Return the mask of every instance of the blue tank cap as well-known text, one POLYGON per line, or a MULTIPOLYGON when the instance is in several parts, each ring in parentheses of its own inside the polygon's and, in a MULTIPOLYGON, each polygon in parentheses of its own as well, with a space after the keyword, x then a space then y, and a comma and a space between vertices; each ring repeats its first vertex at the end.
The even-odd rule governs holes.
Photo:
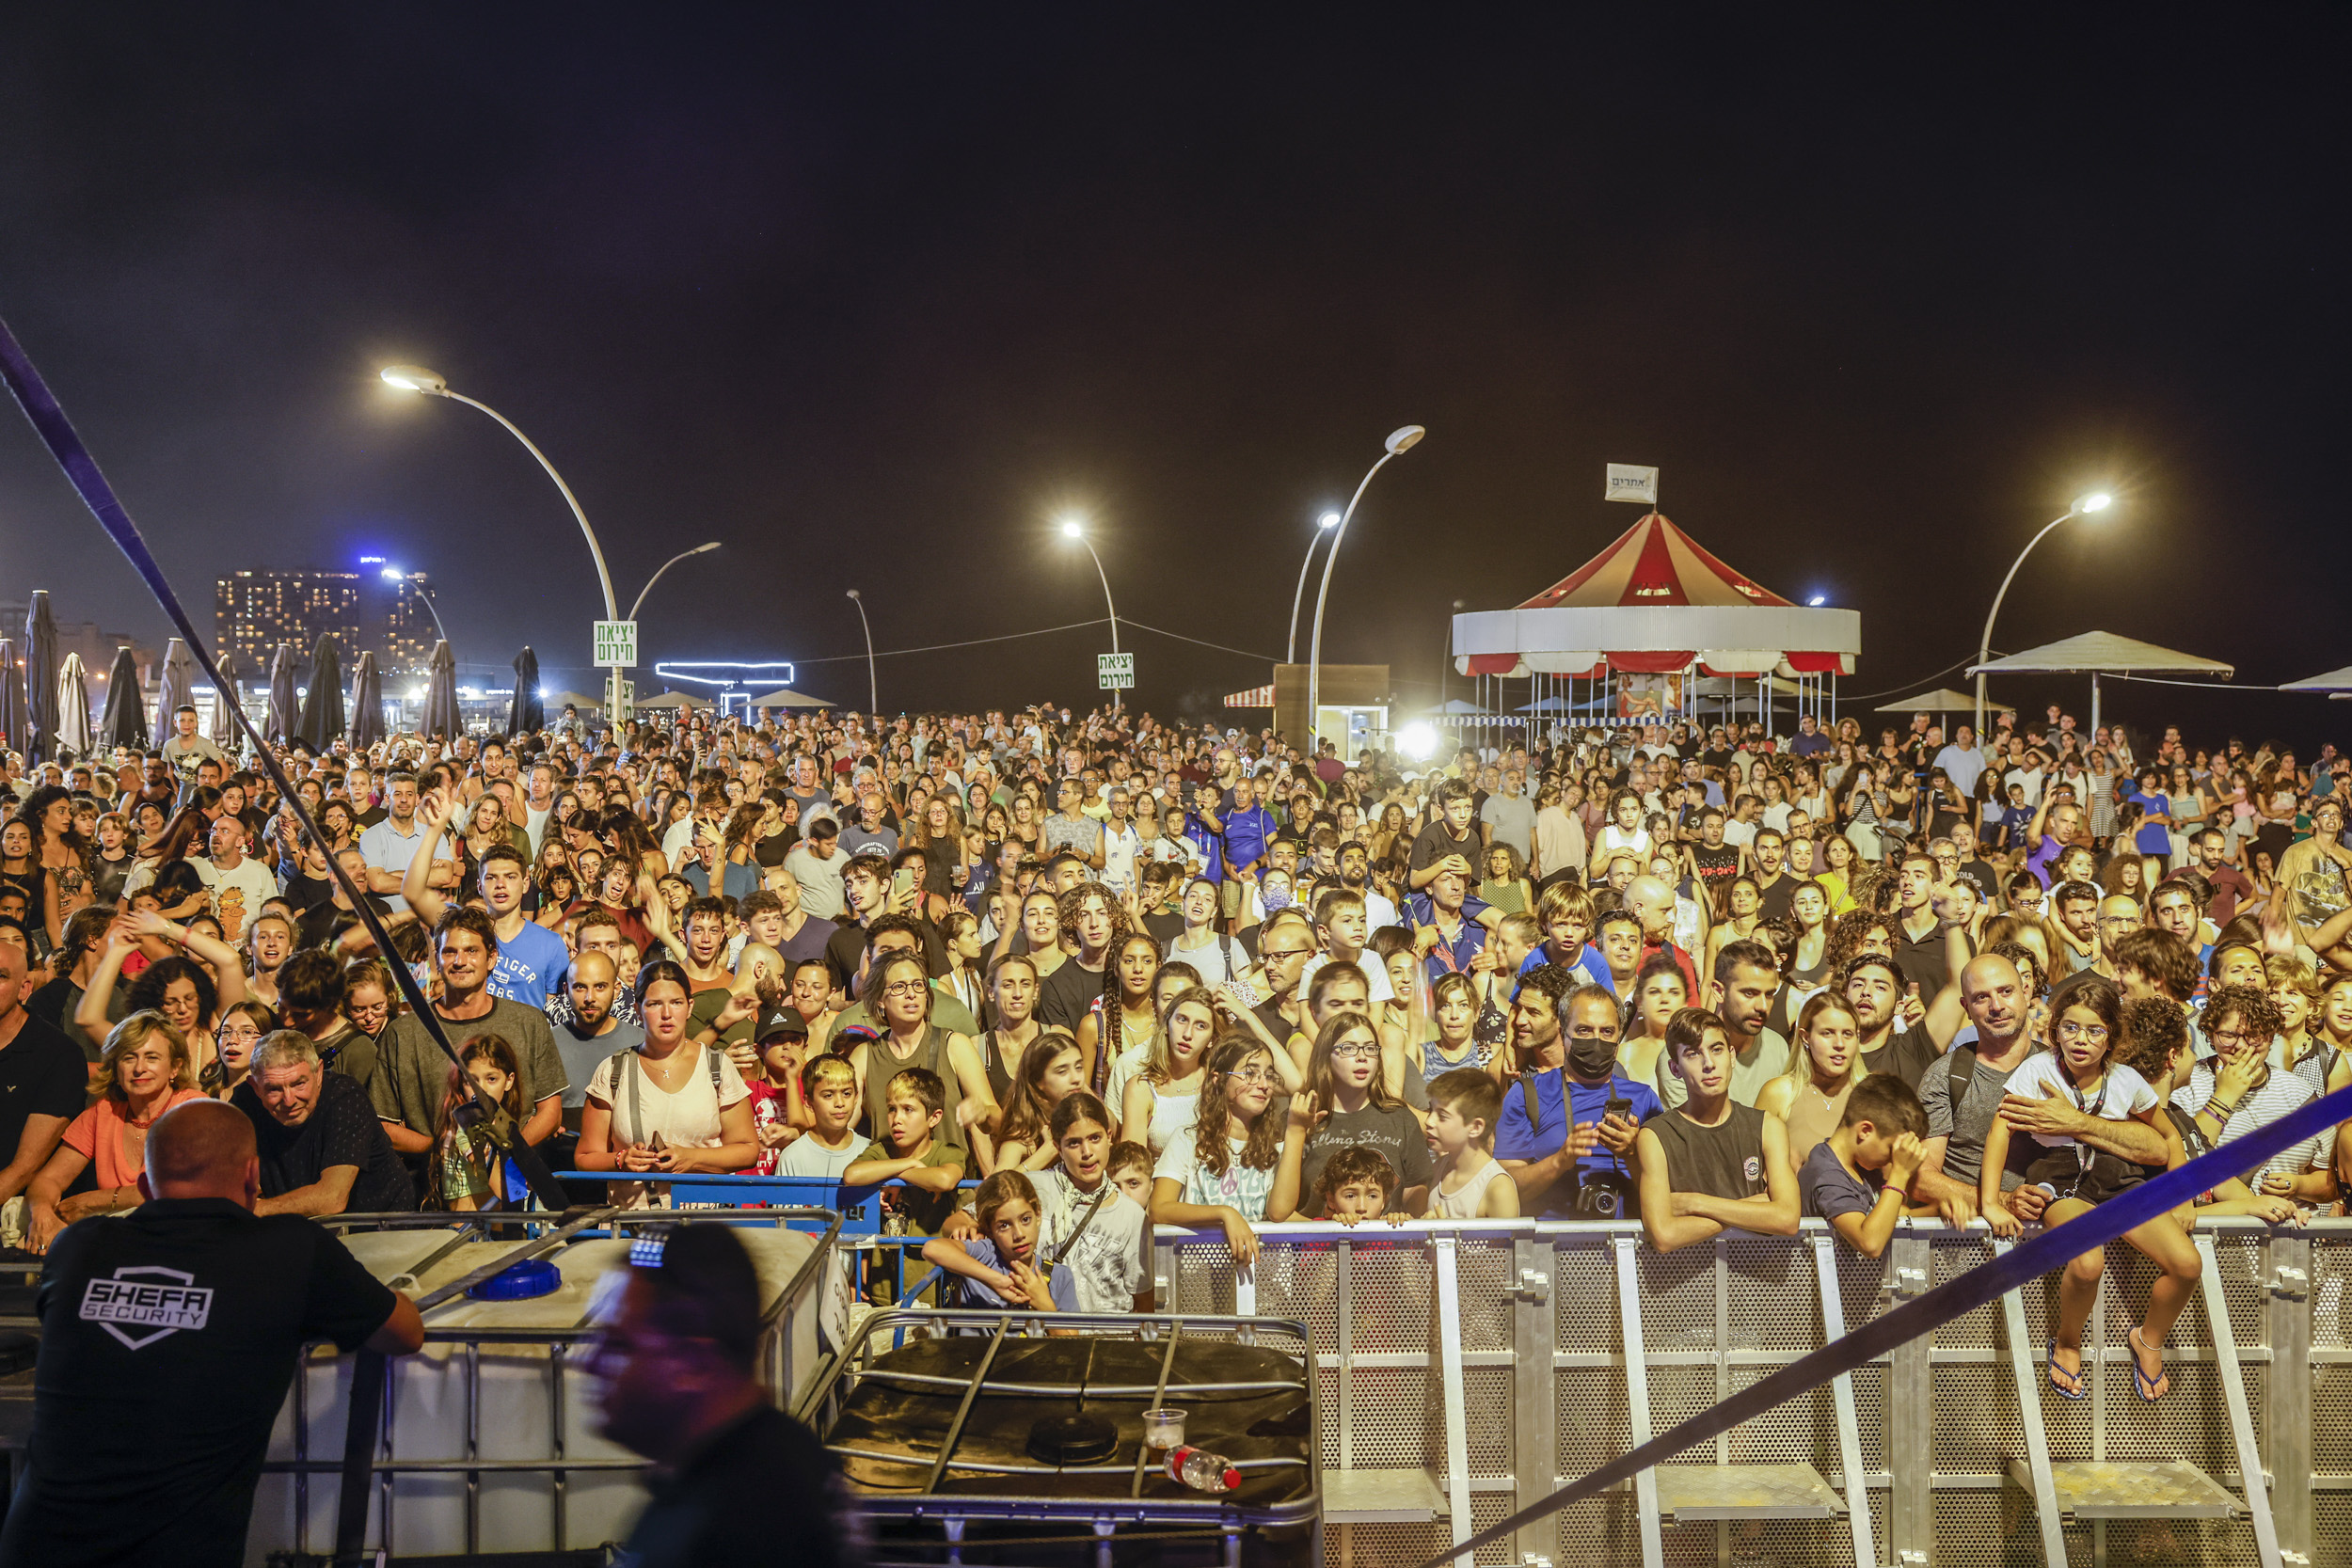
POLYGON ((467 1294, 477 1299, 488 1301, 508 1301, 529 1299, 552 1293, 562 1287, 561 1271, 550 1261, 533 1259, 518 1263, 470 1288, 467 1294))

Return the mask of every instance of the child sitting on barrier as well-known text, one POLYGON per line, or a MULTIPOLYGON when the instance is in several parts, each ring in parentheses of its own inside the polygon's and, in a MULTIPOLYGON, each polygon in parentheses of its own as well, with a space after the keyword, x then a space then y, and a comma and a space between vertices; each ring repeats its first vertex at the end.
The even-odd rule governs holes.
POLYGON ((1006 1170, 988 1177, 976 1193, 975 1211, 978 1233, 957 1241, 936 1236, 922 1248, 924 1259, 958 1276, 951 1306, 987 1308, 1018 1307, 1046 1311, 1078 1309, 1074 1277, 1069 1268, 1041 1254, 1041 1209, 1036 1189, 1024 1172, 1006 1170))
MULTIPOLYGON (((1915 1091, 1896 1074, 1873 1073, 1845 1094, 1841 1120, 1830 1136, 1815 1145, 1797 1174, 1804 1213, 1826 1219, 1844 1243, 1864 1257, 1882 1257, 1899 1219, 1915 1210, 1912 1184, 1923 1158, 1921 1144, 1929 1129, 1925 1110, 1915 1091)), ((1915 1212, 1932 1213, 1932 1205, 1915 1212)))
POLYGON ((1518 1218, 1519 1212, 1516 1180, 1491 1155, 1492 1135, 1501 1105, 1501 1088, 1489 1074, 1471 1066, 1445 1072, 1428 1085, 1430 1111, 1426 1126, 1427 1144, 1434 1162, 1434 1178, 1429 1192, 1427 1217, 1435 1219, 1518 1218))
MULTIPOLYGON (((2137 1120, 2161 1129, 2157 1093, 2136 1069, 2109 1058, 2122 1035, 2121 996, 2113 983, 2094 975, 2067 988, 2052 1034, 2054 1049, 2027 1058, 2005 1085, 2010 1100, 2056 1100, 2082 1115, 2110 1121, 2137 1120)), ((2201 1272, 2201 1259, 2177 1219, 2165 1212, 2127 1231, 2123 1238, 2163 1271, 2153 1286, 2141 1325, 2129 1331, 2136 1386, 2141 1401, 2153 1402, 2169 1389, 2162 1350, 2169 1328, 2194 1291, 2201 1272)), ((2058 1226, 2144 1182, 2148 1169, 2059 1132, 2030 1132, 2040 1148, 2025 1177, 2053 1195, 2042 1219, 2045 1227, 2058 1226)), ((2048 1382, 2063 1398, 2081 1401, 2089 1392, 2081 1363, 2081 1334, 2094 1305, 2104 1264, 2104 1248, 2094 1248, 2069 1262, 2062 1275, 2056 1333, 2048 1347, 2048 1382)), ((1999 1205, 1998 1175, 2006 1162, 2012 1131, 2006 1110, 1988 1131, 1983 1165, 1988 1214, 1999 1205)))
POLYGON ((1324 1164, 1314 1199, 1324 1217, 1348 1227, 1384 1217, 1394 1227, 1412 1217, 1397 1206, 1398 1175, 1377 1149, 1360 1145, 1339 1150, 1324 1164))
POLYGON ((946 1089, 940 1077, 927 1069, 912 1068, 897 1072, 885 1085, 885 1138, 869 1144, 841 1175, 846 1185, 867 1186, 896 1180, 903 1184, 898 1205, 911 1231, 935 1236, 942 1222, 955 1210, 956 1190, 964 1173, 964 1150, 935 1136, 944 1116, 946 1089))
POLYGON ((1711 1239, 1728 1227, 1783 1236, 1796 1233, 1800 1215, 1796 1181, 1789 1164, 1786 1126, 1780 1117, 1731 1100, 1732 1053, 1723 1022, 1709 1010, 1684 1006, 1669 1019, 1663 1034, 1663 1061, 1687 1089, 1683 1105, 1664 1110, 1645 1121, 1635 1145, 1644 1232, 1661 1253, 1711 1239))
POLYGON ((853 1129, 859 1104, 854 1070, 846 1057, 826 1053, 809 1058, 800 1069, 800 1097, 814 1124, 778 1152, 774 1169, 777 1175, 840 1180, 857 1157, 862 1145, 853 1129))

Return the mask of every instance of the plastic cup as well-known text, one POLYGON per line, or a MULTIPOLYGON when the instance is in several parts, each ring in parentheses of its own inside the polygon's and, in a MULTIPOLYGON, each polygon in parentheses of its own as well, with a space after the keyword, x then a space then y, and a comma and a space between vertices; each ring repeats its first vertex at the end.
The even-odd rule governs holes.
POLYGON ((1183 1445, 1186 1411, 1180 1408, 1158 1408, 1142 1411, 1147 1447, 1163 1449, 1172 1449, 1183 1445))

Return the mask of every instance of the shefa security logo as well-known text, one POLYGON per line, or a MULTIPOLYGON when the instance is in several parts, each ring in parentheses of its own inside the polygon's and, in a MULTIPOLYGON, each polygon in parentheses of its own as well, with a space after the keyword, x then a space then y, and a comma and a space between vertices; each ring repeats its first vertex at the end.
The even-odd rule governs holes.
POLYGON ((214 1297, 213 1289, 195 1286, 193 1275, 159 1266, 141 1265, 119 1268, 112 1276, 88 1280, 78 1316, 84 1321, 95 1323, 135 1352, 183 1329, 201 1330, 207 1326, 214 1297))

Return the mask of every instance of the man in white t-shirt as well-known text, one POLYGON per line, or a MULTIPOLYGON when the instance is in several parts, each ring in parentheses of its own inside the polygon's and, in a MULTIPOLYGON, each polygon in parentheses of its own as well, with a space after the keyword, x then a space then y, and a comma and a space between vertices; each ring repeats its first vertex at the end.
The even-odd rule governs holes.
POLYGON ((225 813, 211 825, 211 858, 192 862, 198 874, 210 893, 215 913, 222 924, 224 940, 232 945, 242 941, 248 923, 260 913, 263 903, 279 892, 275 879, 265 866, 245 855, 246 831, 242 818, 225 813))

